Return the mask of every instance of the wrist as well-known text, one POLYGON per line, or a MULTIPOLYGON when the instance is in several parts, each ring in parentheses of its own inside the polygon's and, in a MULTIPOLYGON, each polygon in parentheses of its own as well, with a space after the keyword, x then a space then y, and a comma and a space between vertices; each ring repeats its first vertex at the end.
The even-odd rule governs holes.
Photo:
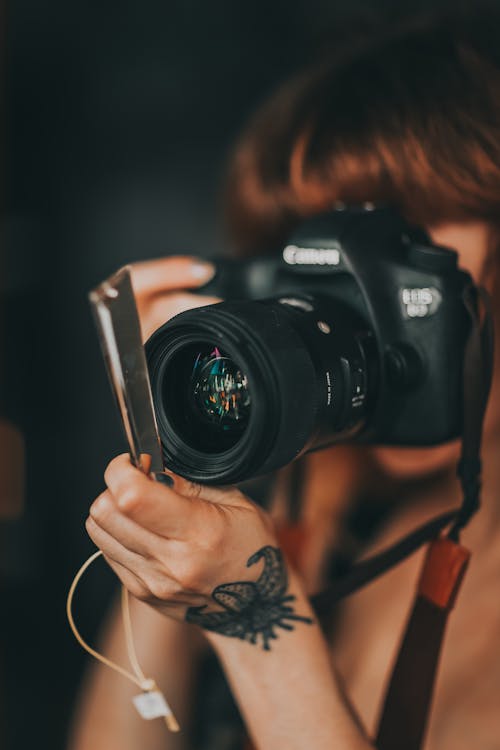
POLYGON ((243 609, 240 616, 235 612, 232 627, 203 630, 207 640, 218 653, 231 652, 235 649, 250 653, 274 651, 283 648, 282 643, 296 638, 298 633, 305 637, 304 630, 319 630, 313 610, 304 590, 300 577, 289 568, 286 573, 286 585, 276 586, 272 589, 272 583, 267 582, 267 587, 254 603, 243 609))

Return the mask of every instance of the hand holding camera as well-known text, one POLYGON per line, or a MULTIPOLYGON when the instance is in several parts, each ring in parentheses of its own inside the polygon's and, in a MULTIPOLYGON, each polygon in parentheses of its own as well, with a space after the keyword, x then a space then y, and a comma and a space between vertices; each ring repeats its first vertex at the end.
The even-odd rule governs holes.
POLYGON ((114 459, 107 468, 105 478, 108 489, 99 496, 92 505, 87 523, 87 531, 121 581, 135 597, 178 619, 187 619, 213 630, 241 625, 241 610, 235 610, 245 594, 250 604, 253 582, 260 581, 258 593, 262 602, 271 595, 279 596, 268 577, 280 575, 274 587, 286 590, 286 573, 277 546, 272 522, 268 515, 234 487, 215 488, 194 484, 177 476, 171 488, 153 481, 141 471, 131 465, 129 455, 125 454, 114 459), (204 622, 204 608, 215 600, 220 605, 225 602, 230 613, 222 622, 204 622), (247 582, 250 588, 243 595, 230 587, 242 587, 241 581, 247 582), (217 588, 226 587, 219 600, 213 595, 217 588))

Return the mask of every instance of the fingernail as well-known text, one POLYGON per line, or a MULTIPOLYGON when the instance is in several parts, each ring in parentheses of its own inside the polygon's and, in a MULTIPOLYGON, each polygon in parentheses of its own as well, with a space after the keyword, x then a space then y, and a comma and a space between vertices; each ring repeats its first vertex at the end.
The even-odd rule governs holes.
POLYGON ((216 270, 214 264, 204 261, 199 260, 195 262, 190 268, 190 273, 192 277, 200 281, 207 281, 211 279, 214 275, 216 270))
POLYGON ((174 483, 174 479, 169 475, 164 473, 155 473, 155 480, 169 487, 173 487, 174 483))

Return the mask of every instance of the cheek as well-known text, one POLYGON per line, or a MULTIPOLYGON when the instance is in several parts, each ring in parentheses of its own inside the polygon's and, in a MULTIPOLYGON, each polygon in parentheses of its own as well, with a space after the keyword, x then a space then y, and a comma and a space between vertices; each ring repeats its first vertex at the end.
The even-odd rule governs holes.
POLYGON ((457 250, 459 257, 459 265, 470 273, 477 284, 481 281, 491 243, 491 230, 487 224, 482 222, 470 222, 458 224, 446 224, 439 226, 427 228, 433 242, 457 250))
POLYGON ((459 251, 459 266, 469 272, 476 284, 480 284, 484 282, 484 274, 486 263, 486 253, 483 254, 479 252, 475 253, 467 251, 459 251))
POLYGON ((402 478, 422 477, 427 474, 453 467, 458 461, 460 454, 460 441, 457 440, 440 446, 429 448, 401 448, 379 447, 373 448, 373 455, 384 470, 395 478, 402 478))

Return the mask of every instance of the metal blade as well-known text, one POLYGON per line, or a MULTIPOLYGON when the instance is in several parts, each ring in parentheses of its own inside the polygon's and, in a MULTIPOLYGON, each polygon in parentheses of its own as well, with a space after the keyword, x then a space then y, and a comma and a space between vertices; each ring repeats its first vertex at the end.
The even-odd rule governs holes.
POLYGON ((162 452, 153 406, 150 383, 145 355, 141 337, 140 325, 128 266, 124 267, 90 292, 89 298, 99 336, 101 346, 109 377, 123 423, 132 463, 142 470, 140 455, 146 453, 150 455, 152 461, 150 472, 157 473, 164 471, 162 452))

